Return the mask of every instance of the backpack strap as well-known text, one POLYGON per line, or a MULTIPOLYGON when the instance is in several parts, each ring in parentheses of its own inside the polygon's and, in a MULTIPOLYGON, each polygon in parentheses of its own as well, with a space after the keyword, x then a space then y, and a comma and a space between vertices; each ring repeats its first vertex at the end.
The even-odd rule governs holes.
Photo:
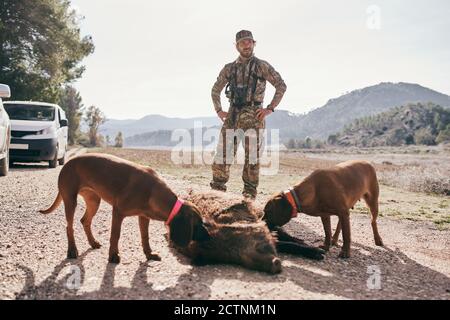
POLYGON ((259 59, 255 57, 254 58, 254 66, 253 70, 249 70, 249 75, 252 74, 253 81, 252 88, 251 97, 251 101, 249 102, 253 102, 254 101, 254 97, 256 90, 257 81, 258 81, 260 77, 258 77, 257 71, 259 67, 259 59))
POLYGON ((228 82, 225 89, 225 93, 227 97, 229 97, 230 100, 233 101, 235 88, 236 88, 237 68, 236 62, 233 62, 231 66, 230 75, 228 82))

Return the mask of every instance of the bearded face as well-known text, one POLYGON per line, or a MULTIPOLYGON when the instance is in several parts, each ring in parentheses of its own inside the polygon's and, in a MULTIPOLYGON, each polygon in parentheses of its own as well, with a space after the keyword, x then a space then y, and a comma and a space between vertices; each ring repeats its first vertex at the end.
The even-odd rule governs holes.
POLYGON ((245 39, 240 41, 236 44, 236 48, 242 57, 246 58, 250 58, 252 56, 256 42, 251 39, 245 39))

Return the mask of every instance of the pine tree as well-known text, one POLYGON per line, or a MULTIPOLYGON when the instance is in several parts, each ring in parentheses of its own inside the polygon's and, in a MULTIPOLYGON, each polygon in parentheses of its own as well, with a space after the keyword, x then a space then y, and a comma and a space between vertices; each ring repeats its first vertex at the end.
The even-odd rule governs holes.
POLYGON ((94 146, 98 146, 100 145, 100 141, 99 137, 98 130, 101 124, 103 124, 106 120, 106 118, 103 113, 98 107, 94 106, 90 106, 86 112, 84 120, 85 120, 89 128, 89 133, 88 131, 90 145, 94 147, 94 146))
POLYGON ((122 132, 119 131, 116 136, 115 139, 115 147, 122 148, 123 146, 123 137, 122 132))
POLYGON ((0 83, 6 83, 11 87, 12 97, 16 100, 39 100, 58 104, 62 85, 72 82, 82 76, 85 68, 80 63, 82 59, 92 53, 94 49, 92 39, 88 36, 82 38, 78 24, 81 18, 71 6, 69 0, 2 0, 0 4, 0 83))
POLYGON ((61 92, 60 105, 64 110, 69 123, 68 130, 68 140, 70 145, 72 145, 76 142, 80 132, 79 133, 80 122, 82 115, 82 107, 83 109, 82 99, 78 91, 74 88, 70 86, 66 86, 61 92))

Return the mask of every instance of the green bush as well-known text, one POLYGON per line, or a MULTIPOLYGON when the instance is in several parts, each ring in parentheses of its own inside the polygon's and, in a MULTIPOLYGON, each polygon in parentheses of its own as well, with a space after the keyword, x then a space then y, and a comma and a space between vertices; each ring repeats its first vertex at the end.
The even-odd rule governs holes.
POLYGON ((436 143, 450 142, 450 125, 449 123, 445 129, 440 131, 436 139, 436 143))
POLYGON ((416 144, 429 145, 435 145, 436 143, 435 138, 432 134, 428 128, 422 128, 418 130, 417 130, 414 135, 414 139, 416 144))

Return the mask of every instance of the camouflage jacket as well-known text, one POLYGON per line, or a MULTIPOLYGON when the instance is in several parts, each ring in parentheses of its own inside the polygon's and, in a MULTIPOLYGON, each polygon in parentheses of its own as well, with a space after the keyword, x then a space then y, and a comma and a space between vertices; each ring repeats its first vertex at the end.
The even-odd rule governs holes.
POLYGON ((233 62, 226 64, 221 71, 216 81, 213 86, 211 95, 216 113, 222 110, 220 95, 223 89, 230 81, 233 73, 235 72, 237 85, 246 85, 249 78, 250 67, 253 65, 257 76, 255 91, 251 98, 252 90, 248 90, 247 95, 247 101, 251 101, 263 103, 266 85, 266 80, 270 82, 276 89, 274 96, 270 104, 270 108, 275 108, 280 102, 285 92, 287 87, 280 75, 268 62, 257 58, 253 55, 252 57, 246 60, 239 56, 238 59, 233 62), (252 60, 256 60, 256 63, 251 64, 252 60))

